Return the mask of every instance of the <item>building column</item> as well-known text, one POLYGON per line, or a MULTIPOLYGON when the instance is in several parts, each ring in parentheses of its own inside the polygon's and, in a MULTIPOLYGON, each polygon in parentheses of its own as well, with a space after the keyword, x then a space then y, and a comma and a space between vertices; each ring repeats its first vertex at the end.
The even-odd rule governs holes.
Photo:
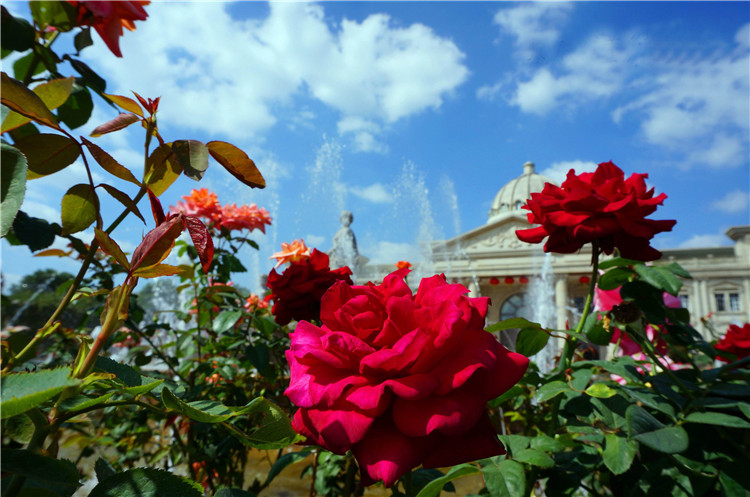
POLYGON ((557 314, 557 328, 562 330, 565 329, 566 322, 568 318, 568 299, 567 276, 562 276, 557 278, 555 285, 555 299, 557 314))

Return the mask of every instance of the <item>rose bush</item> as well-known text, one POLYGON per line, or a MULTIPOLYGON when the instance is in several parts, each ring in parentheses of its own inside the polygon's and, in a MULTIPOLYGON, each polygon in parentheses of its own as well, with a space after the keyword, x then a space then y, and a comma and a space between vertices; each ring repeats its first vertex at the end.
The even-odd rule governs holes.
POLYGON ((597 242, 603 252, 611 254, 616 247, 623 257, 641 261, 651 261, 659 258, 661 253, 649 245, 650 241, 657 232, 670 231, 677 221, 646 219, 666 197, 664 193, 654 196, 654 188, 647 190, 645 180, 648 174, 634 174, 625 180, 623 171, 612 162, 600 163, 595 172, 576 175, 572 168, 560 187, 546 182, 542 193, 533 193, 524 208, 530 211, 528 221, 542 226, 516 231, 518 238, 526 243, 539 243, 549 236, 544 248, 545 252, 570 253, 578 251, 586 243, 597 242))
POLYGON ((320 315, 322 295, 337 281, 342 280, 352 285, 351 271, 347 266, 331 270, 329 266, 329 256, 314 248, 309 258, 304 259, 293 262, 281 274, 277 273, 275 268, 270 271, 266 284, 272 293, 273 306, 272 311, 278 324, 284 325, 289 323, 292 319, 299 320, 317 320, 320 315))
POLYGON ((401 268, 386 277, 381 285, 352 286, 348 281, 337 282, 323 296, 320 316, 322 327, 301 321, 291 335, 291 348, 286 354, 291 370, 290 387, 284 392, 299 409, 293 419, 293 426, 311 442, 338 454, 351 450, 359 463, 362 483, 368 485, 380 480, 389 487, 411 469, 421 464, 426 468, 443 467, 505 453, 486 411, 486 403, 508 390, 523 376, 528 364, 527 358, 504 348, 484 327, 489 298, 467 298, 468 290, 461 284, 448 284, 442 275, 423 279, 414 296, 404 280, 409 271, 401 268))
MULTIPOLYGON (((717 350, 721 352, 727 352, 735 356, 740 359, 750 356, 750 323, 745 323, 742 327, 735 325, 730 325, 726 333, 714 347, 717 350)), ((725 362, 729 362, 729 360, 721 355, 716 358, 725 362)))

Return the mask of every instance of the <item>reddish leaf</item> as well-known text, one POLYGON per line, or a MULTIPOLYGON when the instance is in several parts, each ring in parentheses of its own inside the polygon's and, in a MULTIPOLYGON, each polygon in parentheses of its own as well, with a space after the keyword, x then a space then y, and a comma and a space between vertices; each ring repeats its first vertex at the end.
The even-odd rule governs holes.
POLYGON ((208 166, 208 151, 206 145, 199 141, 193 140, 178 140, 172 143, 172 149, 177 159, 180 163, 186 176, 197 181, 201 179, 208 166))
POLYGON ((55 256, 61 257, 65 257, 69 256, 72 252, 67 252, 60 249, 46 249, 48 250, 43 250, 34 254, 34 257, 55 256))
POLYGON ((147 171, 144 177, 144 181, 156 196, 159 196, 178 178, 182 171, 182 167, 179 162, 174 156, 170 144, 163 144, 153 151, 149 158, 147 171))
POLYGON ((95 144, 89 141, 85 138, 81 136, 81 141, 89 150, 91 154, 100 166, 112 175, 140 186, 142 185, 129 170, 120 164, 109 154, 95 144))
POLYGON ((140 267, 152 266, 158 264, 168 256, 173 246, 176 239, 182 232, 184 228, 182 222, 182 215, 178 214, 169 218, 164 222, 146 234, 142 242, 134 251, 131 260, 131 274, 140 267))
POLYGON ((129 113, 120 113, 117 117, 95 128, 89 136, 96 137, 123 129, 132 124, 141 120, 139 116, 129 113))
POLYGON ((145 278, 150 278, 162 276, 170 276, 184 273, 190 269, 183 266, 175 266, 167 264, 159 264, 154 266, 142 267, 136 270, 132 275, 135 276, 145 278))
POLYGON ((128 97, 116 95, 102 94, 109 99, 118 106, 127 111, 137 115, 143 117, 142 109, 136 102, 128 97))
POLYGON ((160 201, 154 193, 149 189, 147 189, 148 196, 150 201, 151 207, 155 222, 157 226, 161 225, 165 220, 165 216, 163 208, 160 201))
POLYGON ((136 204, 128 195, 121 191, 109 185, 105 184, 101 184, 97 187, 102 187, 113 197, 121 203, 130 211, 138 217, 146 224, 145 218, 143 216, 140 212, 136 204))
POLYGON ((234 176, 246 185, 256 188, 265 188, 266 184, 263 177, 253 161, 241 150, 232 144, 221 141, 212 141, 206 144, 206 145, 211 156, 234 176))
MULTIPOLYGON (((32 91, 37 95, 49 110, 53 110, 61 106, 68 98, 72 91, 74 80, 73 76, 68 78, 51 80, 40 84, 34 87, 32 91)), ((27 117, 11 111, 2 123, 2 133, 20 127, 31 119, 27 117)))
POLYGON ((39 123, 53 128, 62 131, 58 124, 56 118, 43 102, 40 97, 27 88, 23 83, 10 77, 4 72, 2 72, 0 86, 1 86, 0 97, 0 102, 12 110, 39 123))
POLYGON ((65 168, 74 162, 80 154, 80 149, 77 142, 63 135, 42 133, 29 135, 17 141, 14 146, 24 154, 28 163, 27 179, 34 179, 55 173, 65 168))
POLYGON ((189 215, 183 215, 183 224, 188 231, 190 235, 198 254, 203 270, 207 274, 213 259, 214 249, 212 238, 210 233, 202 221, 198 217, 189 215))
POLYGON ((130 266, 124 253, 116 242, 105 232, 95 227, 95 236, 100 246, 104 252, 111 256, 122 266, 127 270, 129 270, 130 266))

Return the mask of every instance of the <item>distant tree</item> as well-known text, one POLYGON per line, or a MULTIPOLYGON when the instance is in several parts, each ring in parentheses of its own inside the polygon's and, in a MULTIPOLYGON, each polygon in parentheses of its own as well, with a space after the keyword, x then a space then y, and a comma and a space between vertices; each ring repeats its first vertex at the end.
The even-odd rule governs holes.
MULTIPOLYGON (((20 282, 12 285, 7 291, 3 287, 3 293, 1 322, 3 327, 11 325, 26 326, 34 330, 43 326, 56 309, 62 297, 64 289, 63 285, 69 284, 73 279, 73 275, 52 269, 45 269, 36 271, 23 277, 20 282)), ((95 327, 98 322, 98 316, 91 316, 89 312, 99 305, 98 301, 91 299, 80 299, 72 303, 62 314, 59 319, 64 327, 73 328, 88 324, 95 327)))

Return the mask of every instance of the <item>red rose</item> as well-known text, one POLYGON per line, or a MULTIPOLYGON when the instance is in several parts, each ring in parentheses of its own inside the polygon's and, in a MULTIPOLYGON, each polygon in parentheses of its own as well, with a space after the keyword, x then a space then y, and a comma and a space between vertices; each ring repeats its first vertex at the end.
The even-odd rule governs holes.
POLYGON ((123 34, 123 26, 131 31, 135 30, 134 21, 145 21, 148 15, 143 7, 151 2, 146 0, 126 1, 78 1, 68 0, 69 3, 78 8, 77 26, 93 26, 112 53, 118 57, 122 57, 119 45, 119 39, 123 34))
POLYGON ((273 268, 267 279, 267 286, 271 290, 274 303, 272 310, 276 322, 282 325, 288 324, 292 319, 299 320, 305 320, 319 319, 321 304, 321 298, 328 288, 340 279, 352 285, 350 276, 352 272, 347 266, 333 270, 329 269, 329 256, 314 248, 310 258, 292 263, 280 276, 273 268))
MULTIPOLYGON (((716 350, 730 353, 737 357, 738 360, 750 356, 750 323, 746 323, 741 327, 737 325, 730 325, 726 334, 714 347, 716 350)), ((718 359, 728 363, 729 360, 719 355, 718 359)))
POLYGON ((389 487, 411 469, 421 464, 426 468, 444 467, 505 453, 486 411, 486 403, 511 388, 523 376, 528 364, 528 358, 504 348, 493 335, 483 330, 489 301, 487 297, 469 298, 464 285, 447 283, 443 275, 423 279, 415 296, 404 281, 409 270, 401 269, 387 276, 381 285, 353 286, 344 282, 336 282, 323 297, 321 311, 321 328, 302 320, 291 335, 291 348, 285 353, 291 369, 290 387, 284 392, 299 409, 293 417, 293 427, 309 441, 341 455, 350 449, 359 463, 363 485, 381 480, 389 487))
POLYGON ((560 188, 547 182, 541 193, 533 193, 524 208, 531 211, 528 215, 528 222, 542 226, 516 231, 518 238, 526 243, 540 243, 545 237, 549 237, 544 247, 544 252, 571 253, 578 251, 584 244, 598 241, 600 249, 610 255, 616 247, 622 257, 643 261, 651 261, 661 257, 661 253, 649 245, 650 239, 657 233, 671 230, 676 221, 646 219, 667 196, 662 193, 654 198, 654 189, 647 190, 645 180, 648 174, 634 174, 625 181, 623 171, 611 162, 600 163, 595 173, 583 173, 577 176, 572 168, 560 188))

